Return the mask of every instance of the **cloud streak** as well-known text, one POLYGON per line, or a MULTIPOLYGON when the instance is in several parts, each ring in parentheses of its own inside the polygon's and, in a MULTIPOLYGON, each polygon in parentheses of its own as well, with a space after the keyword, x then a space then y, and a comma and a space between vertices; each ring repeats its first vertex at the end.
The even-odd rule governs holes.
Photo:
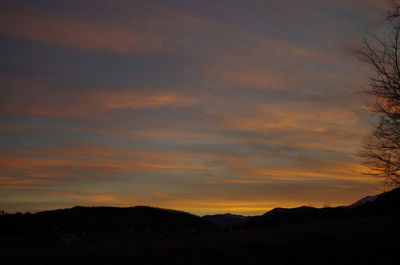
MULTIPOLYGON (((123 53, 166 52, 172 52, 178 41, 163 32, 176 30, 186 32, 199 27, 203 28, 214 27, 212 23, 169 8, 158 5, 134 3, 120 1, 124 10, 118 10, 123 17, 114 17, 111 11, 116 8, 107 1, 96 2, 92 1, 91 5, 100 5, 104 8, 103 12, 104 18, 77 15, 67 13, 55 15, 47 10, 34 7, 16 7, 15 3, 6 4, 1 12, 0 33, 7 35, 36 41, 47 42, 69 47, 100 52, 109 51, 123 53)), ((88 9, 93 7, 87 5, 88 9)))
POLYGON ((24 1, 8 1, 0 9, 0 56, 4 58, 0 72, 0 208, 13 211, 20 209, 44 209, 77 205, 128 205, 142 204, 208 213, 229 210, 233 212, 253 214, 278 206, 289 207, 310 204, 322 207, 324 203, 345 204, 376 190, 377 181, 360 175, 359 161, 353 157, 363 136, 368 130, 368 120, 361 108, 366 102, 358 92, 365 83, 366 70, 354 60, 348 50, 358 42, 356 36, 376 26, 375 18, 379 1, 280 1, 218 1, 203 1, 187 5, 180 1, 85 1, 57 2, 45 0, 35 4, 24 1))

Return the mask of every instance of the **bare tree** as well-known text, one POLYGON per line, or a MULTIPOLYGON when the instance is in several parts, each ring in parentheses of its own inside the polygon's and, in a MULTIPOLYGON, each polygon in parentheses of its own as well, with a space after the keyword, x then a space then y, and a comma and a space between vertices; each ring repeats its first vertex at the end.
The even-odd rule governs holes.
POLYGON ((385 14, 385 26, 383 31, 378 34, 371 34, 363 43, 363 49, 357 52, 358 58, 367 63, 372 69, 372 74, 369 87, 366 89, 366 93, 372 96, 375 101, 372 110, 375 116, 375 119, 373 131, 365 140, 359 154, 364 160, 364 164, 370 169, 365 174, 381 177, 391 184, 400 185, 400 42, 400 0, 392 1, 391 9, 385 14))

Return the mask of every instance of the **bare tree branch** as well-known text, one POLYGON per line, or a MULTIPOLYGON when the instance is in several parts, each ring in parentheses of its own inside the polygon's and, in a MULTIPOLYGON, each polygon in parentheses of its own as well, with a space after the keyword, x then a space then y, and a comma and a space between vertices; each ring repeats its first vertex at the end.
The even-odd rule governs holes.
POLYGON ((376 117, 372 133, 365 139, 359 154, 364 160, 364 164, 369 170, 363 174, 379 177, 384 179, 389 183, 395 185, 400 185, 400 57, 400 0, 393 0, 391 9, 386 14, 385 19, 389 29, 386 34, 370 34, 363 42, 363 49, 356 52, 356 56, 371 67, 373 74, 370 78, 370 83, 369 88, 364 91, 375 99, 375 104, 373 109, 371 110, 376 117))

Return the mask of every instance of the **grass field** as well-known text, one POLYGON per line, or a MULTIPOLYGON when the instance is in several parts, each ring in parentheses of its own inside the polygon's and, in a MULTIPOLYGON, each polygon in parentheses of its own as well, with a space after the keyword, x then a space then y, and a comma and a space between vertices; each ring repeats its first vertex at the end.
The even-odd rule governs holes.
POLYGON ((43 265, 52 264, 141 264, 145 265, 156 264, 243 264, 302 264, 306 265, 319 264, 397 264, 392 262, 397 256, 399 242, 399 216, 384 216, 380 217, 347 220, 331 222, 269 227, 265 229, 211 233, 184 238, 177 238, 145 240, 140 242, 127 242, 105 241, 94 244, 46 247, 3 247, 1 252, 2 259, 1 264, 39 264, 43 265))

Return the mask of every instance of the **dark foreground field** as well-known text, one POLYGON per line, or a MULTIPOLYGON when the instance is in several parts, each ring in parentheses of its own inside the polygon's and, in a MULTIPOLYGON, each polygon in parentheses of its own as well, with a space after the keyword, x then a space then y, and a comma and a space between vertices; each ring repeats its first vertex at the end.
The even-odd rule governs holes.
POLYGON ((317 264, 398 264, 399 260, 400 232, 399 226, 400 216, 393 215, 326 222, 279 226, 275 226, 263 229, 221 232, 211 232, 178 238, 144 239, 136 242, 110 241, 97 242, 90 244, 63 246, 1 246, 1 264, 38 264, 42 265, 53 264, 61 265, 72 264, 135 264, 139 265, 162 264, 180 264, 184 265, 195 264, 302 264, 306 265, 317 264))
POLYGON ((303 265, 388 264, 399 264, 400 228, 400 188, 375 196, 366 197, 351 205, 332 208, 299 207, 290 209, 276 208, 260 216, 246 217, 224 215, 202 217, 179 211, 141 206, 124 208, 112 207, 78 207, 40 212, 33 214, 0 214, 0 264, 26 265, 33 264, 44 265, 91 264, 176 265, 239 264, 254 265, 259 264, 282 265, 290 264, 303 265), (235 226, 225 226, 233 221, 235 226))

